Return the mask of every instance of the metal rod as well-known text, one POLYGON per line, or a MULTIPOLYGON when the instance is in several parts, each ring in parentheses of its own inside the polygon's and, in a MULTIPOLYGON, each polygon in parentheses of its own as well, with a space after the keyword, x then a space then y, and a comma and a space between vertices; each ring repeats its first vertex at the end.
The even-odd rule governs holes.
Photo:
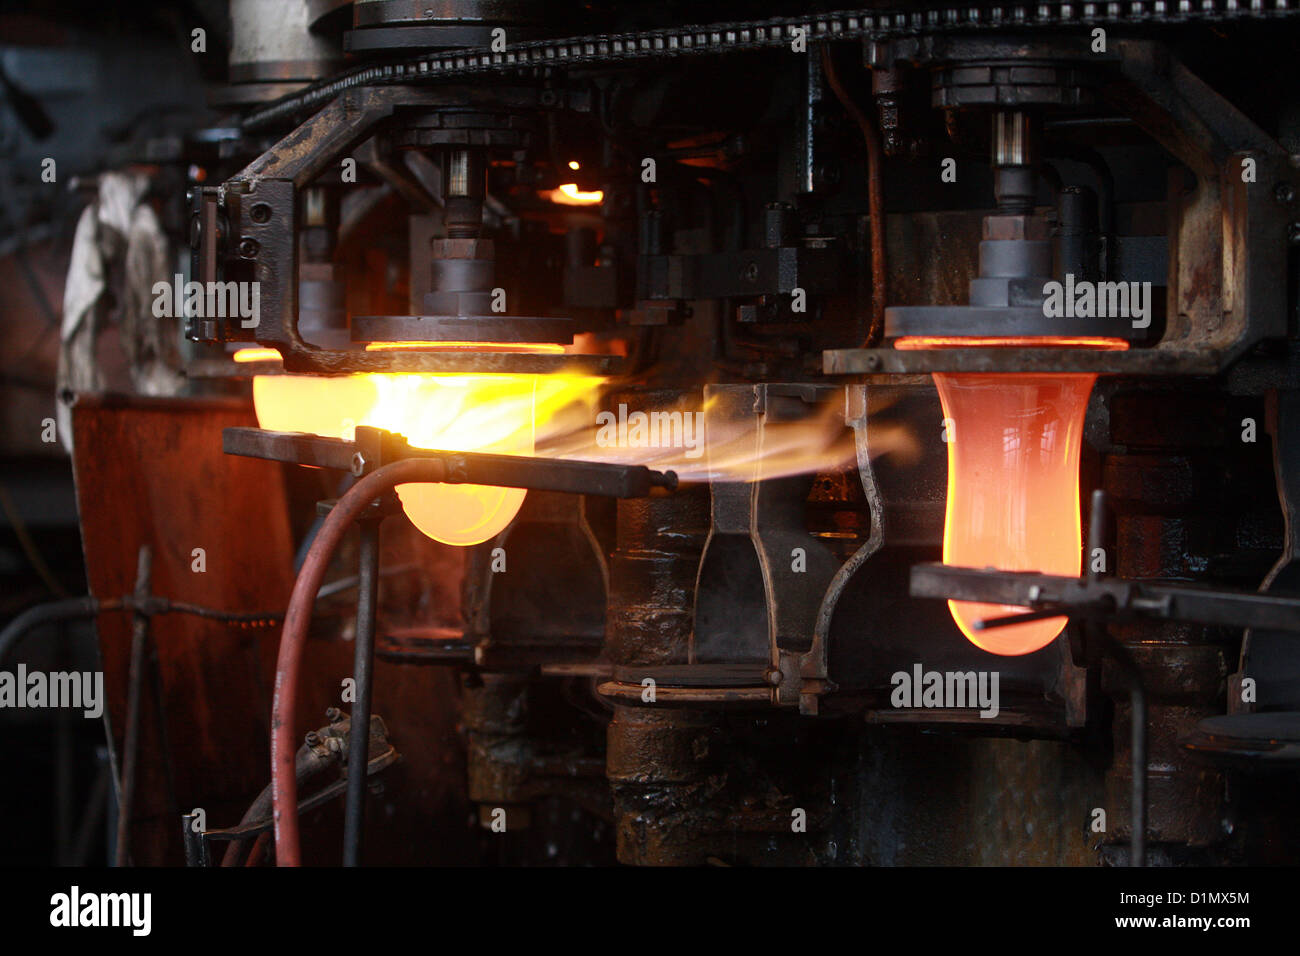
POLYGON ((1104 648, 1116 662, 1129 687, 1130 699, 1131 745, 1131 818, 1130 865, 1136 867, 1146 866, 1145 842, 1147 823, 1147 709, 1145 689, 1140 669, 1127 649, 1104 631, 1099 635, 1104 648))
POLYGON ((343 864, 348 867, 359 867, 365 807, 366 780, 369 758, 370 717, 379 570, 379 529, 382 518, 364 518, 359 524, 361 542, 360 547, 358 597, 355 632, 354 662, 355 700, 351 715, 345 812, 343 864))
POLYGON ((673 471, 654 471, 643 466, 563 459, 549 459, 416 448, 409 445, 404 437, 366 426, 358 426, 356 441, 295 433, 271 431, 248 427, 231 427, 223 430, 223 451, 230 454, 343 470, 356 468, 356 455, 363 454, 366 468, 408 459, 430 459, 442 461, 447 466, 442 482, 497 486, 625 498, 647 496, 656 488, 675 490, 679 479, 673 471))
POLYGON ((151 631, 146 632, 146 656, 145 663, 155 704, 155 713, 158 741, 161 751, 168 810, 174 815, 180 814, 174 763, 172 756, 170 733, 167 718, 161 668, 159 663, 157 643, 151 631))
POLYGON ((1068 616, 1068 611, 1064 611, 1054 608, 1031 610, 1020 613, 978 620, 973 625, 975 630, 982 631, 1036 621, 1068 616))
MULTIPOLYGON (((1147 817, 1146 777, 1147 773, 1147 710, 1145 688, 1140 669, 1127 649, 1109 633, 1102 622, 1088 622, 1088 638, 1095 642, 1115 660, 1128 684, 1130 693, 1131 775, 1131 819, 1130 864, 1135 867, 1146 866, 1145 845, 1147 817)), ((1110 562, 1105 547, 1110 514, 1108 495, 1102 488, 1092 492, 1084 573, 1088 581, 1095 583, 1102 581, 1110 572, 1110 562), (1099 565, 1095 560, 1099 551, 1104 559, 1099 565)))
MULTIPOLYGON (((141 702, 149 621, 148 615, 137 611, 133 616, 133 628, 130 659, 126 725, 125 729, 115 860, 116 866, 123 867, 130 864, 129 840, 136 778, 141 718, 141 702)), ((151 579, 151 551, 146 544, 139 549, 135 596, 141 604, 148 598, 151 579)))
POLYGON ((183 814, 181 818, 182 822, 182 835, 187 867, 206 867, 210 865, 208 848, 204 833, 194 827, 195 816, 191 814, 183 814))
POLYGON ((1103 489, 1097 489, 1092 492, 1087 543, 1088 553, 1084 555, 1085 574, 1089 581, 1097 582, 1109 572, 1110 564, 1105 548, 1106 535, 1109 512, 1108 496, 1103 489), (1098 566, 1096 560, 1098 550, 1101 551, 1103 562, 1098 566))

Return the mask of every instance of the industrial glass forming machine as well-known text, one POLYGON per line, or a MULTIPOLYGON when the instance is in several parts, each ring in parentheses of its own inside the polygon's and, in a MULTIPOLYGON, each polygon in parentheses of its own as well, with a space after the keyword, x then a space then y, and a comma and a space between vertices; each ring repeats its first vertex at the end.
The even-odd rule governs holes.
MULTIPOLYGON (((27 221, 67 219, 62 253, 52 239, 56 332, 20 352, 43 319, 6 292, 6 376, 50 374, 37 399, 12 400, 4 479, 12 593, 0 638, 0 709, 57 707, 61 673, 100 673, 82 688, 87 730, 67 731, 69 781, 99 779, 96 804, 78 819, 71 781, 47 799, 62 807, 58 862, 76 862, 78 846, 125 865, 440 863, 698 865, 1222 865, 1296 862, 1300 787, 1300 88, 1290 80, 1300 25, 1292 0, 876 4, 491 0, 229 0, 116 19, 105 36, 3 38, 5 164, 29 169, 27 221), (77 503, 50 595, 33 574, 45 541, 25 505, 33 461, 71 470, 77 503), (117 92, 60 79, 133 43, 137 78, 117 92), (138 110, 107 133, 114 106, 135 96, 138 110)), ((17 212, 0 232, 3 257, 30 269, 29 237, 9 242, 17 212)))

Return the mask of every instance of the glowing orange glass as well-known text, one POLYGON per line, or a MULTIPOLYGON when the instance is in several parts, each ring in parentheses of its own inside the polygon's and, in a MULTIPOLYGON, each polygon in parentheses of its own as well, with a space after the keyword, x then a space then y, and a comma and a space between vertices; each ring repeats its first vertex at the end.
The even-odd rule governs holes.
MULTIPOLYGON (((948 451, 948 475, 942 561, 947 565, 1075 576, 1081 572, 1081 526, 1079 504, 1079 469, 1083 422, 1095 375, 1090 373, 1053 374, 933 374, 943 410, 948 451)), ((978 647, 999 655, 1020 655, 1039 650, 1052 642, 1065 626, 1066 618, 1053 618, 979 631, 974 622, 1014 614, 1027 609, 1002 605, 949 601, 950 612, 963 634, 978 647)), ((1124 349, 1128 344, 1119 339, 1045 338, 911 338, 898 339, 897 348, 1025 346, 1124 349)))

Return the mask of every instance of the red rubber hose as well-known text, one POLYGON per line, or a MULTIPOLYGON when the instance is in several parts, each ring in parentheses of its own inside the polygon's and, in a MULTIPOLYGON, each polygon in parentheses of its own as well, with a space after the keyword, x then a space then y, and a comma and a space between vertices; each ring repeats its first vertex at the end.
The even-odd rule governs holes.
POLYGON ((440 483, 447 472, 440 459, 409 459, 385 466, 362 478, 340 498, 323 523, 309 550, 295 583, 286 614, 278 656, 271 724, 272 788, 276 859, 279 866, 301 866, 295 758, 296 751, 293 718, 297 702, 300 667, 315 598, 334 553, 353 522, 372 502, 402 483, 440 483))

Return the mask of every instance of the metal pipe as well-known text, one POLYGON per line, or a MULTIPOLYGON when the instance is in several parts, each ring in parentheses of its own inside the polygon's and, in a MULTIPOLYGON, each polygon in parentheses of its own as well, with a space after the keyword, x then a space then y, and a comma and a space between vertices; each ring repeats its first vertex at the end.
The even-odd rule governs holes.
MULTIPOLYGON (((68 599, 40 604, 27 609, 12 619, 0 632, 0 662, 4 661, 24 636, 29 632, 43 625, 77 619, 92 617, 100 611, 110 609, 107 605, 102 605, 95 597, 87 595, 68 599)), ((115 607, 117 602, 107 602, 115 607)))
POLYGON ((1129 687, 1131 732, 1131 819, 1130 866, 1141 867, 1146 866, 1145 841, 1147 822, 1147 797, 1146 793, 1147 759, 1147 709, 1145 689, 1140 669, 1126 648, 1108 634, 1102 633, 1100 639, 1105 649, 1117 664, 1129 687))
POLYGON ((345 811, 343 865, 349 867, 359 867, 365 808, 366 782, 369 757, 370 724, 379 569, 379 534, 382 517, 371 517, 360 522, 359 584, 354 643, 354 665, 355 701, 351 715, 345 811))
POLYGON ((196 819, 195 815, 184 813, 181 817, 182 825, 182 837, 187 867, 197 867, 202 868, 210 865, 209 854, 205 836, 202 830, 196 829, 194 825, 196 819))

